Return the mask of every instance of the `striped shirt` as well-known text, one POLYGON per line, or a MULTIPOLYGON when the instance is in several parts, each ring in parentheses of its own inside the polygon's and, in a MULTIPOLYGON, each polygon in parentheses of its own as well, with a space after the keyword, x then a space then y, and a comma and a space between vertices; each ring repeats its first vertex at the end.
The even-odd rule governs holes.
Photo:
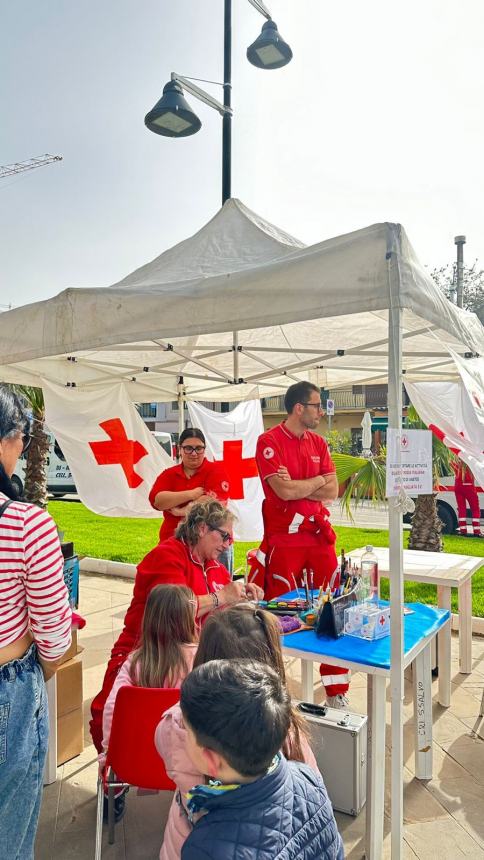
MULTIPOLYGON (((14 501, 5 511, 0 519, 0 648, 15 642, 30 630, 37 646, 40 657, 47 660, 56 660, 68 649, 71 639, 71 610, 63 577, 63 559, 56 527, 49 514, 36 506, 14 501)), ((0 493, 0 506, 8 498, 0 493)))

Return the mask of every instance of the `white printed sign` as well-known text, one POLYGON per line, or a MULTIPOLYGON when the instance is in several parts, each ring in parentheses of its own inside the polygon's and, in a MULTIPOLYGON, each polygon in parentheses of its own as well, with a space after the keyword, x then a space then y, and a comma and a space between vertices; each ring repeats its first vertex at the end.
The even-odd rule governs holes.
POLYGON ((328 399, 326 402, 326 414, 329 416, 334 416, 335 412, 335 404, 334 399, 328 399))
POLYGON ((428 430, 409 430, 388 428, 387 436, 386 493, 387 497, 399 495, 401 490, 412 496, 432 493, 432 433, 428 430))

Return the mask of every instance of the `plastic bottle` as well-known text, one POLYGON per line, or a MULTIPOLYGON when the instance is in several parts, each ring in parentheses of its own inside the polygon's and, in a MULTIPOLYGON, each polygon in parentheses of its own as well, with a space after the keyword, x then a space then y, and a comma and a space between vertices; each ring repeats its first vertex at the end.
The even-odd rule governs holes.
POLYGON ((366 599, 377 602, 380 596, 380 587, 378 569, 378 561, 372 545, 366 545, 366 551, 361 558, 361 569, 362 591, 366 599))

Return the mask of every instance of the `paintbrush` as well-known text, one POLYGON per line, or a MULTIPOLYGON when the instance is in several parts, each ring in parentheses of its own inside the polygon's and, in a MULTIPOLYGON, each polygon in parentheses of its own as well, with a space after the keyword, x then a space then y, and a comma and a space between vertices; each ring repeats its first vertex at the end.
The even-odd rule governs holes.
POLYGON ((296 600, 299 601, 299 589, 294 573, 292 573, 290 574, 294 584, 296 593, 296 600))

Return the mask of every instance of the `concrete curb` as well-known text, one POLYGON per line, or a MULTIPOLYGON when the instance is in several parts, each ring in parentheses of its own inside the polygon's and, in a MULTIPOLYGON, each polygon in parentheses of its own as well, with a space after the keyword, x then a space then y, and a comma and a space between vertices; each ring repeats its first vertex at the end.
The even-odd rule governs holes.
POLYGON ((85 556, 80 561, 80 571, 87 573, 92 573, 134 580, 136 575, 136 565, 132 564, 85 556))
MULTIPOLYGON (((108 560, 95 558, 86 556, 80 560, 80 570, 85 573, 91 573, 123 578, 125 579, 134 580, 136 575, 136 565, 108 560)), ((484 636, 484 618, 472 616, 472 631, 474 635, 484 636)), ((458 614, 453 613, 451 622, 452 630, 459 630, 459 618, 458 614)))

